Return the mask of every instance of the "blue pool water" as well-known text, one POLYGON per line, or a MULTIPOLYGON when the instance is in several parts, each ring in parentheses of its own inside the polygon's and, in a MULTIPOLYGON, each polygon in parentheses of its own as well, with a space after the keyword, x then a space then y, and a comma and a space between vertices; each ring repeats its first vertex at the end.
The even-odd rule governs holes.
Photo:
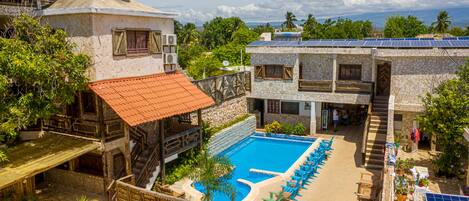
MULTIPOLYGON (((307 141, 289 140, 283 138, 274 139, 255 136, 249 136, 226 150, 219 154, 228 157, 235 167, 232 175, 233 177, 228 181, 237 188, 237 192, 236 197, 236 201, 240 201, 244 199, 250 191, 250 187, 237 181, 239 179, 244 179, 254 183, 257 183, 273 177, 272 175, 268 175, 256 173, 251 173, 248 171, 252 168, 282 173, 287 171, 294 162, 310 147, 314 140, 307 141)), ((214 201, 231 201, 229 197, 221 193, 216 193, 214 201)), ((201 192, 204 192, 204 187, 196 182, 195 188, 201 192)))

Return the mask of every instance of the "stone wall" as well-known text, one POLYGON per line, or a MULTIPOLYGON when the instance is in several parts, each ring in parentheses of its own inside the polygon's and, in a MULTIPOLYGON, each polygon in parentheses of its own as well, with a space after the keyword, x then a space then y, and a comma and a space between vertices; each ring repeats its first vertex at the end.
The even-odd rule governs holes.
POLYGON ((308 132, 310 128, 310 118, 309 116, 305 116, 286 114, 277 114, 265 113, 264 116, 264 123, 267 124, 274 122, 272 121, 277 121, 281 123, 287 123, 292 125, 296 125, 298 123, 302 123, 305 127, 308 132))
MULTIPOLYGON (((234 98, 224 102, 222 104, 213 106, 209 108, 202 110, 202 117, 205 122, 209 122, 211 126, 220 126, 225 124, 236 118, 236 117, 244 115, 248 113, 248 109, 247 100, 246 96, 239 96, 241 97, 234 98)), ((197 123, 197 118, 196 113, 193 113, 191 118, 194 124, 197 123)))
POLYGON ((454 57, 451 59, 448 57, 400 57, 398 58, 388 58, 391 62, 391 94, 395 96, 396 110, 418 112, 423 111, 421 99, 427 92, 431 92, 444 81, 455 77, 455 73, 460 65, 465 63, 465 57, 454 57))
POLYGON ((46 181, 52 182, 61 185, 69 187, 74 188, 88 192, 97 193, 103 193, 104 189, 103 178, 96 176, 77 172, 58 169, 54 168, 46 172, 46 176, 45 177, 46 181))
POLYGON ((256 117, 250 116, 245 120, 223 130, 215 134, 211 139, 208 147, 212 155, 216 155, 245 138, 255 132, 256 124, 256 117))

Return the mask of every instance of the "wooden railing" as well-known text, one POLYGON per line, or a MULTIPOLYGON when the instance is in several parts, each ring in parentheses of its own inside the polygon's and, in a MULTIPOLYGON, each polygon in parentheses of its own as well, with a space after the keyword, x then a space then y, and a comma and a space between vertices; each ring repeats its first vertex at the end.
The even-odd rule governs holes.
POLYGON ((363 131, 362 140, 361 155, 362 153, 362 165, 365 165, 366 159, 366 151, 368 135, 369 128, 371 121, 372 105, 371 103, 368 107, 367 116, 365 123, 365 126, 363 131))
POLYGON ((156 168, 159 164, 159 146, 155 146, 150 156, 143 167, 141 173, 140 171, 140 175, 137 176, 136 182, 137 186, 145 186, 147 181, 152 175, 156 168))
POLYGON ((54 2, 56 1, 54 0, 0 0, 0 5, 7 5, 18 6, 33 7, 37 7, 39 1, 42 7, 48 6, 54 2))
POLYGON ((118 180, 115 183, 115 192, 116 192, 113 200, 111 201, 186 201, 185 199, 179 198, 172 196, 152 191, 147 190, 133 185, 128 183, 128 182, 132 180, 130 174, 130 177, 128 176, 118 180))
POLYGON ((165 157, 184 152, 192 148, 197 146, 200 142, 200 127, 193 127, 186 130, 173 135, 171 135, 165 139, 164 148, 164 153, 165 157))
MULTIPOLYGON (((53 131, 58 132, 85 137, 96 138, 100 138, 99 129, 99 122, 97 121, 81 119, 82 118, 73 118, 69 116, 60 115, 56 115, 46 119, 42 120, 42 129, 46 131, 53 131)), ((105 139, 110 140, 118 138, 123 136, 123 124, 122 120, 118 119, 104 121, 104 125, 105 139)))
POLYGON ((373 83, 369 82, 357 81, 349 81, 339 80, 337 81, 336 82, 336 92, 343 93, 357 93, 372 94, 373 87, 373 83))
POLYGON ((251 85, 250 72, 246 71, 237 73, 218 76, 212 77, 202 80, 192 81, 200 89, 215 100, 218 105, 225 101, 233 98, 245 95, 246 91, 251 91, 251 85))
POLYGON ((333 84, 332 80, 299 80, 299 91, 303 91, 322 92, 332 92, 332 84, 333 84))

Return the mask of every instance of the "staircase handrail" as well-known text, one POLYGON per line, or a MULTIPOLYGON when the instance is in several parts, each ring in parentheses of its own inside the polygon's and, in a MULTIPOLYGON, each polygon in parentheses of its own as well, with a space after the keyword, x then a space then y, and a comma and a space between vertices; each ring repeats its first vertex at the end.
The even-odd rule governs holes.
POLYGON ((367 142, 369 129, 371 121, 372 109, 372 103, 369 107, 368 105, 367 117, 365 122, 365 126, 363 132, 362 147, 361 151, 362 155, 362 165, 366 164, 365 163, 366 153, 367 142))
POLYGON ((152 174, 154 170, 159 163, 158 156, 158 150, 159 150, 158 146, 155 146, 150 156, 146 162, 142 169, 142 171, 138 176, 136 181, 137 185, 139 185, 148 178, 150 174, 152 174))

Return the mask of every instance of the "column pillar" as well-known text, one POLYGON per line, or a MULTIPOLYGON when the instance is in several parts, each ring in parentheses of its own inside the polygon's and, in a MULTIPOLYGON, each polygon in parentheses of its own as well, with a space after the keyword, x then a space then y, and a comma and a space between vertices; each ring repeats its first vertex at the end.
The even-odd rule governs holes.
POLYGON ((316 134, 316 129, 317 131, 316 124, 317 126, 316 117, 316 102, 310 102, 310 107, 311 105, 310 112, 310 129, 309 134, 316 134))
POLYGON ((203 141, 204 137, 203 136, 203 132, 202 127, 203 129, 202 112, 200 108, 199 110, 197 110, 198 125, 199 127, 200 140, 199 144, 200 142, 200 147, 203 148, 203 141))
POLYGON ((160 171, 161 181, 164 185, 165 179, 165 162, 164 147, 164 143, 165 139, 164 119, 162 119, 158 121, 159 123, 159 147, 160 171))
POLYGON ((124 152, 126 175, 127 176, 132 174, 131 159, 130 143, 130 139, 129 126, 128 124, 124 123, 124 135, 125 139, 124 152))
POLYGON ((336 89, 337 72, 337 56, 335 53, 332 57, 333 61, 333 68, 332 85, 332 93, 335 93, 336 89))

